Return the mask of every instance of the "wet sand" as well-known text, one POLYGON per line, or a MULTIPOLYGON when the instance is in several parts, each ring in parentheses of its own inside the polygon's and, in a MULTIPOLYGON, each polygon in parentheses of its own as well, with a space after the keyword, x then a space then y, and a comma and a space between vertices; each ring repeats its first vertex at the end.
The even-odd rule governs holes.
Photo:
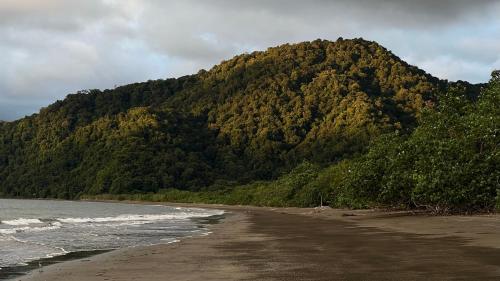
POLYGON ((88 258, 51 265, 17 280, 41 281, 46 280, 62 281, 105 280, 306 280, 500 280, 500 219, 499 215, 465 217, 461 216, 439 217, 421 216, 409 216, 405 213, 390 213, 374 211, 353 211, 322 209, 302 209, 290 208, 282 209, 196 205, 228 210, 226 217, 221 223, 210 226, 212 233, 207 236, 186 239, 178 243, 119 250, 88 258))

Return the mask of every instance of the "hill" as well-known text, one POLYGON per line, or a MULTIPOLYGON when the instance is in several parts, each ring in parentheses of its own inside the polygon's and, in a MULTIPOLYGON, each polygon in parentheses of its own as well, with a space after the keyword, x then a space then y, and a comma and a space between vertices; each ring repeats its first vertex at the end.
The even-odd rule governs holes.
POLYGON ((83 194, 115 194, 157 192, 169 188, 192 191, 215 190, 256 181, 275 179, 306 161, 321 167, 363 154, 371 141, 386 133, 409 134, 416 128, 424 110, 436 107, 442 94, 452 88, 462 88, 469 99, 475 100, 479 87, 464 82, 452 83, 440 80, 403 61, 379 44, 361 39, 345 40, 340 38, 334 42, 322 40, 277 46, 261 52, 239 55, 206 71, 176 79, 157 80, 123 86, 110 90, 89 90, 74 94, 43 109, 37 114, 12 122, 0 123, 0 193, 4 196, 77 198, 83 194))

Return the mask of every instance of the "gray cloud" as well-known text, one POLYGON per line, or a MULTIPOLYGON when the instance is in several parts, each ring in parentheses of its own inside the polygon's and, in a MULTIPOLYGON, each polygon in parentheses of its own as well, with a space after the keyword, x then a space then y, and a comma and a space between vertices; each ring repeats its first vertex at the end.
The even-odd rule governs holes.
POLYGON ((460 79, 475 82, 487 81, 490 70, 500 67, 500 18, 500 1, 443 0, 439 1, 381 0, 336 1, 316 0, 305 1, 291 0, 261 0, 247 1, 213 0, 209 1, 197 0, 170 1, 152 0, 88 0, 84 1, 68 0, 3 0, 0 4, 0 65, 0 119, 11 119, 36 112, 38 108, 79 89, 92 88, 108 88, 118 84, 183 75, 196 72, 199 68, 207 68, 234 55, 288 42, 296 42, 321 38, 334 40, 338 37, 362 37, 379 42, 404 59, 439 77, 454 80, 460 79))

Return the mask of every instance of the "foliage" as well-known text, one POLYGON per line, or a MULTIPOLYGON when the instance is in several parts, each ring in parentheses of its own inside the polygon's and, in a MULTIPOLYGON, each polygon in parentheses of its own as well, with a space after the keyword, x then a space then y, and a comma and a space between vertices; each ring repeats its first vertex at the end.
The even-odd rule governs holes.
POLYGON ((38 114, 15 121, 0 124, 0 191, 7 196, 76 198, 81 194, 155 192, 161 189, 174 188, 185 190, 196 190, 213 185, 218 181, 235 181, 240 184, 275 178, 306 160, 312 163, 326 164, 364 150, 372 139, 384 132, 413 128, 422 109, 432 104, 438 92, 447 84, 402 61, 378 44, 360 39, 340 40, 333 42, 319 40, 292 45, 287 44, 260 52, 241 55, 198 74, 179 78, 132 84, 105 91, 93 90, 76 93, 41 110, 38 114))
POLYGON ((440 106, 435 110, 428 110, 424 112, 419 126, 408 136, 393 134, 383 135, 372 143, 367 153, 349 163, 348 173, 344 173, 340 188, 340 196, 333 196, 338 205, 349 205, 342 201, 347 196, 353 200, 363 200, 373 205, 380 205, 413 208, 423 207, 438 212, 468 212, 493 210, 499 203, 500 179, 499 129, 500 119, 500 81, 493 79, 475 102, 468 99, 463 89, 453 89, 439 98, 440 106))
POLYGON ((406 63, 378 44, 361 39, 345 40, 341 38, 335 42, 320 40, 270 48, 266 51, 237 56, 206 71, 185 77, 132 84, 105 91, 93 90, 79 92, 42 109, 40 113, 12 122, 0 122, 0 196, 19 197, 50 197, 63 198, 98 197, 262 205, 271 206, 316 206, 322 201, 332 206, 357 208, 379 205, 408 208, 425 207, 440 211, 455 210, 489 210, 500 203, 498 166, 498 73, 494 74, 489 86, 479 94, 480 85, 471 85, 462 81, 451 83, 437 79, 406 63))
POLYGON ((437 108, 423 112, 420 124, 411 134, 390 133, 382 135, 374 140, 366 153, 350 159, 345 159, 324 168, 306 162, 274 181, 258 182, 242 186, 219 188, 198 192, 167 190, 155 195, 117 196, 106 195, 97 198, 126 198, 136 200, 154 200, 176 202, 201 202, 231 204, 245 204, 267 206, 295 206, 304 207, 319 206, 321 197, 326 204, 335 207, 361 208, 368 207, 425 208, 437 212, 466 212, 489 211, 500 208, 500 167, 499 138, 500 111, 497 105, 500 104, 500 80, 494 78, 475 101, 471 101, 462 89, 453 89, 441 96, 437 108))

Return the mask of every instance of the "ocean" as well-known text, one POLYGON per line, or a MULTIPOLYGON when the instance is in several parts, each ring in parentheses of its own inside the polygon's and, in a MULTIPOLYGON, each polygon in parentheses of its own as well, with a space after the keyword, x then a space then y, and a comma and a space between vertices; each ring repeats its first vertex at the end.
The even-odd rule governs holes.
POLYGON ((39 260, 81 252, 92 252, 147 245, 174 243, 187 236, 205 235, 209 233, 206 227, 196 218, 206 218, 223 215, 223 211, 194 208, 185 208, 160 205, 153 205, 68 201, 0 199, 0 280, 9 269, 22 267, 39 260))

